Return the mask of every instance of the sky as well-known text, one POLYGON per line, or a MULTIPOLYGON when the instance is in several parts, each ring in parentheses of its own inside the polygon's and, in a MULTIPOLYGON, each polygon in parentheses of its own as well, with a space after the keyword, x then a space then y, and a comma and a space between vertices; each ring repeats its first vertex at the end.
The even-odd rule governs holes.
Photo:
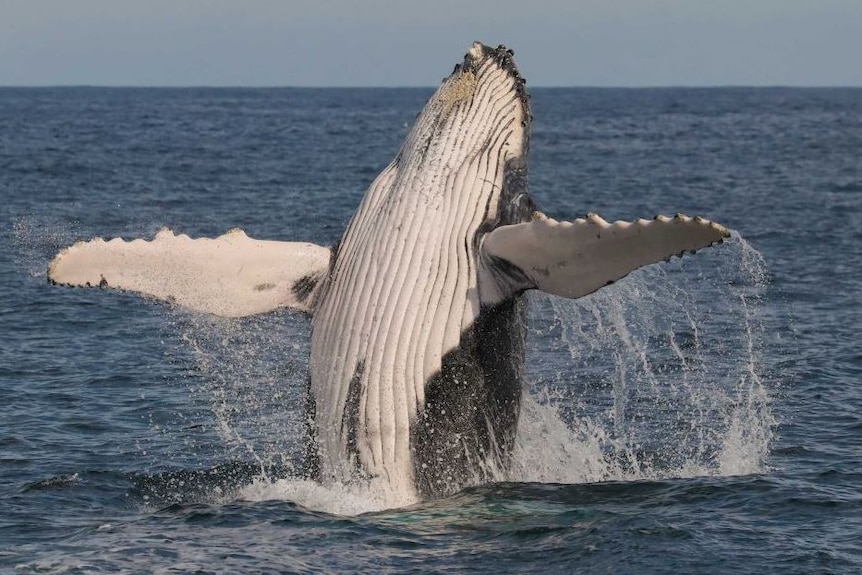
POLYGON ((127 86, 435 86, 448 73, 474 40, 514 48, 519 68, 531 86, 862 86, 862 0, 381 0, 0 0, 0 86, 90 85, 127 86))

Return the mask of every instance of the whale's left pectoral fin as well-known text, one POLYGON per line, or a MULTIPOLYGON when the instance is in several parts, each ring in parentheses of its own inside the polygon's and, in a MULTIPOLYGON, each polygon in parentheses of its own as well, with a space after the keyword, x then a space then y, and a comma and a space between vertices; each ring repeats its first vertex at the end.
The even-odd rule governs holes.
POLYGON ((559 222, 537 213, 532 221, 499 227, 485 236, 482 245, 483 254, 490 266, 498 271, 495 275, 508 285, 502 290, 515 292, 533 288, 568 298, 582 297, 625 276, 637 268, 718 243, 731 235, 726 228, 702 218, 679 215, 672 217, 657 216, 653 219, 610 223, 593 214, 573 222, 559 222))
POLYGON ((48 279, 56 284, 120 289, 135 292, 173 303, 196 311, 229 317, 247 316, 285 307, 311 312, 315 291, 329 269, 330 249, 309 243, 255 240, 236 228, 214 239, 204 238, 194 239, 163 228, 152 241, 141 240, 125 241, 119 238, 105 241, 100 238, 85 242, 79 242, 59 253, 48 266, 48 279))

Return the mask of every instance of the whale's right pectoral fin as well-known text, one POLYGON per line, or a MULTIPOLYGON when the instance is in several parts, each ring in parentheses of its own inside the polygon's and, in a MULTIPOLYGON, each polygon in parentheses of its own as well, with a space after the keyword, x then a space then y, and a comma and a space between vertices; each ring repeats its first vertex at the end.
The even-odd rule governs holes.
POLYGON ((85 242, 79 242, 59 253, 48 266, 48 279, 53 283, 74 286, 106 287, 135 292, 173 303, 196 311, 229 317, 247 316, 286 307, 308 312, 312 311, 314 296, 329 268, 330 249, 309 243, 255 240, 236 228, 214 239, 204 238, 194 239, 162 229, 151 242, 139 239, 128 242, 118 238, 108 241, 98 238, 85 242))
POLYGON ((499 227, 485 236, 482 245, 483 254, 502 286, 503 295, 533 288, 563 297, 574 298, 585 296, 621 278, 640 267, 719 243, 731 234, 726 228, 702 218, 679 215, 672 217, 657 216, 653 219, 610 223, 593 214, 573 222, 559 222, 537 213, 532 221, 499 227))

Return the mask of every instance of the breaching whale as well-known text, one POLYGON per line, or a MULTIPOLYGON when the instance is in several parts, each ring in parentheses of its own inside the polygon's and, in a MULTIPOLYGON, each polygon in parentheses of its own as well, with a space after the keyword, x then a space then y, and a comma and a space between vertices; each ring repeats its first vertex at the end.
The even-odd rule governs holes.
POLYGON ((163 229, 151 240, 93 239, 64 249, 49 263, 48 279, 55 284, 108 287, 140 293, 200 312, 232 317, 263 313, 283 306, 312 314, 307 408, 308 412, 307 462, 309 473, 322 482, 367 482, 382 485, 396 502, 450 494, 466 486, 505 477, 517 433, 524 359, 525 292, 535 289, 567 298, 583 297, 644 266, 721 242, 730 233, 716 222, 681 215, 609 224, 594 213, 570 222, 554 220, 537 211, 526 186, 531 115, 524 83, 506 47, 491 48, 476 42, 427 102, 394 160, 372 182, 338 243, 329 248, 307 243, 256 240, 236 228, 215 239, 194 239, 163 229))

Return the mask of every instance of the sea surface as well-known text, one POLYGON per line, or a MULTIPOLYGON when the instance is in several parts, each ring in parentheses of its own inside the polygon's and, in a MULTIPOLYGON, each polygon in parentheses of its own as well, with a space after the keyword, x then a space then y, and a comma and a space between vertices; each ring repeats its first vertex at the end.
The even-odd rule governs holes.
POLYGON ((299 475, 310 319, 286 310, 238 321, 202 316, 123 293, 48 285, 45 266, 59 249, 88 237, 151 237, 163 226, 195 236, 214 236, 238 226, 255 238, 334 243, 375 175, 389 162, 432 89, 3 89, 0 96, 0 573, 860 573, 862 567, 862 89, 533 89, 530 187, 540 210, 560 220, 595 212, 612 221, 680 212, 708 217, 735 231, 721 246, 646 268, 580 301, 531 294, 525 393, 514 466, 494 484, 476 486, 444 499, 393 510, 359 486, 310 484, 299 475))

